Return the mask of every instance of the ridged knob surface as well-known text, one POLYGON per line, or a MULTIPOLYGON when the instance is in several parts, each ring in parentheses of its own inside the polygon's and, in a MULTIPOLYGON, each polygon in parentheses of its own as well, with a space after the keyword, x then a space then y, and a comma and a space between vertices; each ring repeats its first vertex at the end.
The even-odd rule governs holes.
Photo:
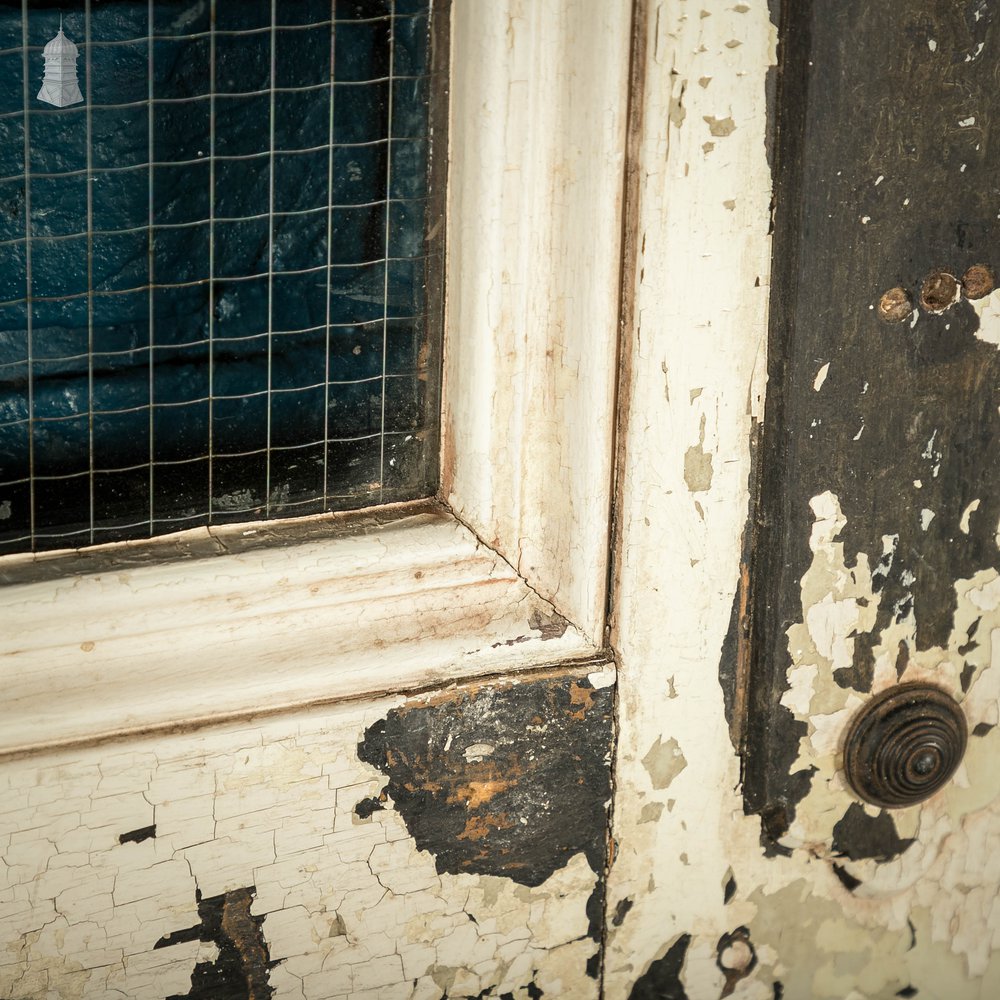
POLYGON ((963 712, 951 696, 936 686, 911 682, 888 689, 870 700, 852 720, 844 745, 844 766, 847 779, 854 791, 865 801, 882 807, 899 808, 919 803, 939 790, 953 775, 964 754, 967 742, 967 726, 963 712))

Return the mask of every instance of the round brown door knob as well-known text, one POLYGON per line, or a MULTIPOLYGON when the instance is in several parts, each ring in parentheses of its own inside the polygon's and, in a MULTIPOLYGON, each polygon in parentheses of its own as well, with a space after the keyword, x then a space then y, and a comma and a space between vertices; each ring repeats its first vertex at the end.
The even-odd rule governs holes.
POLYGON ((883 807, 902 807, 919 803, 933 794, 951 778, 963 756, 967 741, 967 726, 963 712, 951 696, 937 687, 921 683, 908 683, 888 689, 870 700, 851 721, 844 745, 844 768, 848 782, 856 793, 867 802, 883 807))

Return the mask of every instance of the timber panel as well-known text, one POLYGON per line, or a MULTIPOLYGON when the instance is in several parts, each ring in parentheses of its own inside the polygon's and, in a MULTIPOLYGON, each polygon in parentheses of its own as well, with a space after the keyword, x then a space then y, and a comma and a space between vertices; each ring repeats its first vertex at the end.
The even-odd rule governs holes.
POLYGON ((607 831, 613 672, 592 668, 458 687, 405 701, 399 698, 301 712, 260 722, 60 751, 3 764, 0 848, 0 995, 7 998, 62 997, 197 998, 203 1000, 322 998, 596 997, 600 927, 607 831))

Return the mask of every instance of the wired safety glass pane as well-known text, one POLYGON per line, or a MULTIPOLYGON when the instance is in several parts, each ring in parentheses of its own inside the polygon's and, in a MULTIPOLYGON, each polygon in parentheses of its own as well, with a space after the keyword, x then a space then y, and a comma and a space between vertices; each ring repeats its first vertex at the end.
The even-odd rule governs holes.
POLYGON ((430 275, 441 273, 427 236, 433 229, 429 112, 431 13, 430 0, 0 0, 0 552, 52 549, 143 537, 208 524, 310 514, 427 496, 436 488, 439 331, 429 319, 430 275))

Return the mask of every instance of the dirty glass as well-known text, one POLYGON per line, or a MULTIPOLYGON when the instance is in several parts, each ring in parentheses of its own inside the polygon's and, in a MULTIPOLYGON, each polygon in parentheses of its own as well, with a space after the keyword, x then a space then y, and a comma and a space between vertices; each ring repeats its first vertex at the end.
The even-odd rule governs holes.
POLYGON ((0 4, 0 552, 58 548, 143 537, 206 524, 311 514, 424 496, 433 491, 436 474, 436 330, 428 318, 429 232, 429 58, 432 15, 427 0, 90 0, 59 4, 2 0, 0 4))

